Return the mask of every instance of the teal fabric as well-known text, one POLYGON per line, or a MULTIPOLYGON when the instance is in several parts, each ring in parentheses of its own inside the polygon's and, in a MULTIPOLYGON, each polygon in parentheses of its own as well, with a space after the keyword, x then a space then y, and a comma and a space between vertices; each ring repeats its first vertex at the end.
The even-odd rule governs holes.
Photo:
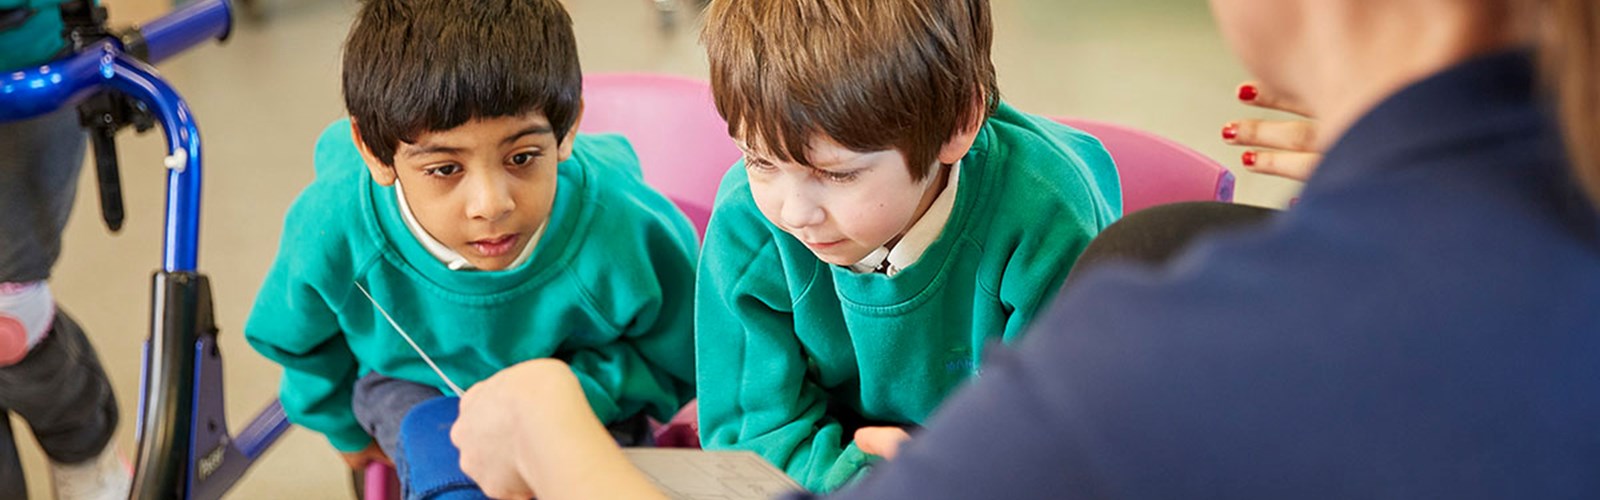
POLYGON ((66 46, 65 38, 62 34, 63 24, 59 9, 60 0, 0 0, 0 10, 23 8, 34 10, 32 16, 22 25, 0 32, 0 65, 0 71, 12 71, 49 61, 61 52, 66 46))

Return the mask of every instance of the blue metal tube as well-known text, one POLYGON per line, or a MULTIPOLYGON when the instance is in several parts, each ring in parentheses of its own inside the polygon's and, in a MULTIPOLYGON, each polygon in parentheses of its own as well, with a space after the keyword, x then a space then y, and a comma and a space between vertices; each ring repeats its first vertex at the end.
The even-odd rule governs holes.
POLYGON ((102 73, 108 75, 108 85, 146 104, 161 124, 168 148, 168 181, 162 268, 167 272, 194 271, 197 265, 197 255, 202 173, 201 166, 201 145, 198 127, 186 103, 173 87, 157 76, 154 68, 108 47, 102 73))
POLYGON ((154 20, 140 28, 147 45, 149 63, 156 64, 190 47, 211 39, 224 40, 231 31, 231 6, 228 0, 208 0, 195 2, 154 20))
MULTIPOLYGON (((120 41, 108 39, 68 57, 35 67, 0 74, 0 121, 16 121, 36 117, 75 104, 87 97, 114 76, 108 69, 111 59, 125 50, 120 41)), ((201 0, 152 21, 141 30, 151 63, 160 62, 192 46, 213 38, 224 39, 231 30, 231 5, 228 0, 201 0)))
POLYGON ((169 165, 163 267, 167 272, 196 270, 201 176, 201 149, 198 128, 186 103, 172 87, 158 76, 152 67, 123 53, 118 43, 106 40, 91 49, 52 64, 9 74, 0 79, 0 120, 18 120, 42 115, 75 103, 103 85, 116 89, 145 104, 154 113, 161 124, 168 145, 169 165))
POLYGON ((267 407, 260 411, 251 423, 241 431, 235 439, 235 444, 246 457, 253 461, 261 456, 290 426, 286 414, 278 400, 273 400, 267 407))
MULTIPOLYGON (((0 73, 0 121, 15 121, 37 117, 73 104, 93 93, 104 78, 101 72, 103 57, 109 57, 103 47, 96 48, 50 64, 7 73, 0 73)), ((108 40, 103 45, 116 45, 108 40)))

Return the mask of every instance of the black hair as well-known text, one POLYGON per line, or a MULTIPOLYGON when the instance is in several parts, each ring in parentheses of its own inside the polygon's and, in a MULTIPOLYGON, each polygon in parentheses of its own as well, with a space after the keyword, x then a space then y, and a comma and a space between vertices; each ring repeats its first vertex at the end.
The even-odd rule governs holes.
POLYGON ((345 44, 343 64, 343 92, 347 110, 360 131, 361 139, 381 162, 391 166, 400 141, 411 143, 422 133, 452 129, 474 119, 516 116, 539 110, 548 119, 559 142, 576 122, 579 110, 582 81, 570 16, 558 0, 365 0, 345 44))

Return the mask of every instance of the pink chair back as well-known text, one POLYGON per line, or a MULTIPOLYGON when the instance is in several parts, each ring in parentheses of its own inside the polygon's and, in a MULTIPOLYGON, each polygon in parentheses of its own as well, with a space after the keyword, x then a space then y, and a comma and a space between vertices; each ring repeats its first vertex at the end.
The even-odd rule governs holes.
POLYGON ((659 447, 676 448, 700 448, 698 417, 697 412, 697 400, 691 400, 676 413, 672 419, 665 423, 657 423, 652 421, 652 431, 655 445, 659 447))
MULTIPOLYGON (((615 132, 627 137, 638 154, 646 181, 674 201, 703 235, 711 213, 717 189, 725 173, 743 154, 728 135, 727 124, 717 112, 708 83, 688 78, 658 74, 600 73, 584 76, 585 112, 578 131, 586 133, 615 132)), ((654 424, 657 446, 695 448, 699 446, 695 401, 691 401, 670 422, 654 424)))
POLYGON ((399 500, 401 497, 397 474, 393 467, 375 461, 368 464, 364 472, 364 490, 362 496, 362 500, 399 500))
POLYGON ((628 137, 638 155, 646 181, 680 205, 703 235, 717 189, 724 174, 743 155, 728 135, 726 123, 716 111, 708 82, 668 75, 621 73, 612 74, 600 73, 585 76, 583 95, 586 109, 578 131, 586 133, 616 132, 628 137))
POLYGON ((1185 146, 1149 132, 1115 124, 1075 118, 1055 118, 1060 122, 1088 133, 1100 139, 1116 162, 1123 192, 1123 214, 1127 215, 1152 206, 1183 201, 1211 201, 1232 202, 1234 193, 1235 178, 1226 168, 1209 158, 1185 146))

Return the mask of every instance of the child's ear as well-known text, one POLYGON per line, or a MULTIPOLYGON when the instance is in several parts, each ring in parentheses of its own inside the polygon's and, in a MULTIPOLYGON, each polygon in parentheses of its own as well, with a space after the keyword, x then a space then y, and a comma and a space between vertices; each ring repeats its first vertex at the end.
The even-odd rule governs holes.
POLYGON ((397 175, 393 166, 385 164, 378 159, 363 140, 357 123, 352 117, 351 124, 353 141, 374 180, 383 186, 392 186, 396 181, 397 175))
POLYGON ((986 105, 980 102, 975 105, 979 107, 973 111, 971 121, 964 125, 941 146, 937 155, 937 159, 941 165, 950 165, 956 163, 969 152, 981 128, 986 117, 984 110, 986 105))
POLYGON ((580 98, 577 111, 577 115, 564 137, 560 138, 560 144, 558 148, 558 162, 565 161, 570 158, 573 148, 573 144, 578 129, 581 124, 583 118, 584 106, 583 100, 580 98))

